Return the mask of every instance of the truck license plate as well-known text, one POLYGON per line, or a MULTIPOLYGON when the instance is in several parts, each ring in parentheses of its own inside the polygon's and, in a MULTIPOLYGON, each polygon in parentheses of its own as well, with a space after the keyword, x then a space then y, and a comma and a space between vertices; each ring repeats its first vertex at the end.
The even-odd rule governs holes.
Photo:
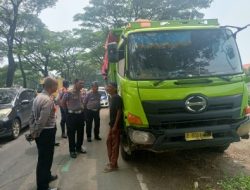
POLYGON ((200 140, 209 139, 213 139, 212 132, 192 132, 188 133, 185 133, 185 140, 187 141, 200 140))

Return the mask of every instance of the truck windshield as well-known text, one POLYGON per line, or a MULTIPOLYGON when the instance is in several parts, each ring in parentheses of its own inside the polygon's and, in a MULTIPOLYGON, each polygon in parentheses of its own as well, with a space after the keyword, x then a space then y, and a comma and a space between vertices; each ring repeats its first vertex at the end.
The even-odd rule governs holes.
POLYGON ((229 75, 242 73, 241 61, 236 43, 229 29, 219 29, 194 30, 176 31, 144 32, 130 34, 128 38, 128 74, 131 79, 140 80, 176 79, 197 77, 229 75))

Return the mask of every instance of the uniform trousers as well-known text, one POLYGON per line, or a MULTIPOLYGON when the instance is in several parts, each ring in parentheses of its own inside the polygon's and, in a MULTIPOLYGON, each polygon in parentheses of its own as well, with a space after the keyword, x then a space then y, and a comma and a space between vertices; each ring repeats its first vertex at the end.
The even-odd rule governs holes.
POLYGON ((53 128, 49 129, 43 129, 40 135, 35 139, 38 151, 38 159, 36 172, 37 190, 47 190, 49 186, 49 182, 51 175, 51 168, 53 160, 54 150, 55 138, 56 132, 56 128, 53 128))
POLYGON ((110 128, 107 140, 107 148, 109 161, 111 165, 111 167, 115 168, 118 167, 117 161, 118 159, 119 153, 120 137, 120 128, 116 129, 118 130, 113 131, 112 128, 110 128))
POLYGON ((91 139, 92 133, 92 125, 94 119, 94 132, 95 138, 99 137, 100 123, 100 112, 99 110, 95 111, 87 109, 85 113, 86 113, 86 126, 87 138, 90 139, 91 139))
POLYGON ((67 110, 61 107, 60 106, 61 118, 60 124, 61 128, 62 134, 65 134, 65 130, 66 120, 67 115, 65 114, 67 114, 67 110))
POLYGON ((83 112, 81 113, 67 113, 67 118, 66 122, 67 128, 67 132, 69 144, 69 151, 72 152, 76 152, 77 150, 81 150, 81 147, 83 143, 84 135, 84 124, 85 120, 84 118, 84 114, 83 112), (77 138, 74 137, 78 136, 77 137, 77 138))

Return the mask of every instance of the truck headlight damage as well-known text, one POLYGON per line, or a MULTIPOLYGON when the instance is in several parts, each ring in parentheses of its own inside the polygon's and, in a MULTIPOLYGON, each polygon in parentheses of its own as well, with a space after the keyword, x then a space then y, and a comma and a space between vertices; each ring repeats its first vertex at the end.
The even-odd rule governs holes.
POLYGON ((155 139, 154 135, 149 132, 140 131, 132 130, 134 129, 129 129, 129 136, 132 142, 136 144, 148 145, 152 145, 154 143, 155 139))

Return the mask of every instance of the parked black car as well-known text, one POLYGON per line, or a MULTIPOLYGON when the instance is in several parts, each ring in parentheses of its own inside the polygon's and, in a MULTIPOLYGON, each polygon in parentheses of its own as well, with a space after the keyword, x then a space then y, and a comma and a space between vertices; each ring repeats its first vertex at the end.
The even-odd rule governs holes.
POLYGON ((0 88, 0 137, 10 136, 14 139, 18 137, 22 128, 28 126, 31 112, 32 105, 36 94, 34 90, 21 88, 20 89, 10 88, 0 88))

